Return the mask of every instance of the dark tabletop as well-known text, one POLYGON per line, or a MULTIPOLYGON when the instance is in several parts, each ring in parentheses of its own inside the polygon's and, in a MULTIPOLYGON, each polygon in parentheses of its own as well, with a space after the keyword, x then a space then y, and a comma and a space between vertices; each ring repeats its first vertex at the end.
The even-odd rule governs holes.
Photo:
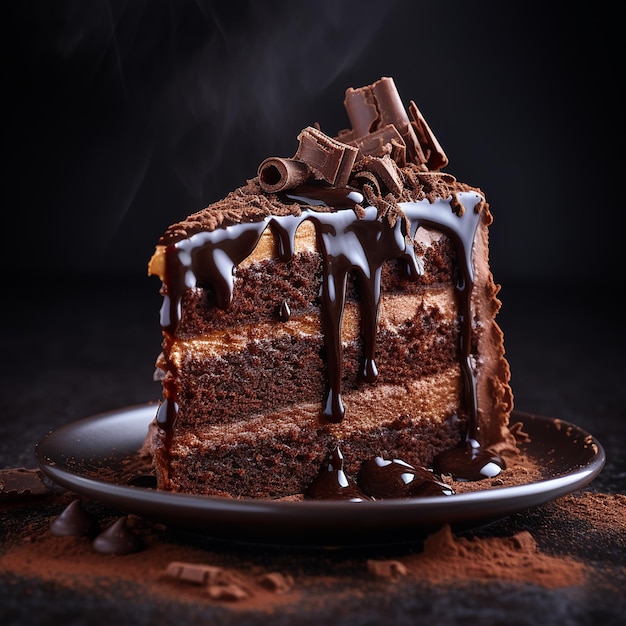
MULTIPOLYGON (((159 399, 160 388, 152 379, 154 361, 160 349, 159 299, 157 282, 140 276, 135 283, 78 279, 59 284, 8 285, 4 288, 0 369, 0 468, 37 468, 35 445, 50 431, 83 417, 159 399)), ((608 458, 602 472, 584 491, 602 494, 626 494, 626 399, 623 316, 612 300, 613 290, 597 285, 537 285, 506 284, 501 293, 503 306, 498 319, 504 331, 518 410, 559 418, 580 426, 600 440, 608 458)), ((617 624, 626 609, 626 600, 619 588, 626 589, 626 542, 623 523, 611 532, 594 532, 587 524, 565 523, 552 502, 516 514, 475 532, 480 536, 509 535, 526 529, 535 537, 540 551, 580 559, 596 572, 583 587, 549 589, 535 584, 489 584, 424 592, 422 588, 379 594, 366 598, 354 595, 334 604, 330 594, 328 604, 295 619, 289 612, 273 614, 272 623, 316 624, 331 619, 336 624, 416 623, 422 620, 440 624, 617 624)), ((9 580, 0 573, 0 617, 3 624, 104 623, 152 624, 155 617, 148 601, 115 602, 95 596, 86 598, 29 580, 9 580)), ((222 552, 234 559, 246 549, 264 561, 299 555, 302 566, 320 569, 331 559, 335 574, 343 564, 341 553, 321 560, 314 552, 297 553, 297 549, 271 551, 257 546, 221 545, 222 552)), ((176 605, 161 608, 161 620, 197 623, 214 618, 229 624, 229 615, 207 605, 192 610, 176 605)), ((0 539, 6 548, 20 538, 14 509, 0 503, 0 539)), ((18 510, 23 523, 60 509, 58 504, 34 502, 18 510)), ((178 536, 177 541, 196 541, 193 537, 178 536)))

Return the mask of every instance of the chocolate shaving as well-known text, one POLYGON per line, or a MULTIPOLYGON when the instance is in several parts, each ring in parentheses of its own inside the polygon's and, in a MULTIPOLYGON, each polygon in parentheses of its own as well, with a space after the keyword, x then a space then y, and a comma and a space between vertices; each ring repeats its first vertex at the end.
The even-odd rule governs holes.
POLYGON ((458 197, 457 194, 453 194, 450 202, 453 212, 460 217, 465 213, 465 208, 464 206, 458 197))
POLYGON ((425 148, 426 164, 430 170, 437 171, 448 165, 448 159, 441 146, 416 105, 414 101, 410 101, 409 112, 412 118, 412 126, 416 133, 422 146, 425 148))
POLYGON ((524 424, 519 421, 514 423, 509 426, 509 430, 513 435, 518 443, 527 443, 531 441, 529 434, 523 430, 524 424))
POLYGON ((400 173, 396 164, 387 154, 383 158, 370 156, 365 158, 362 162, 364 169, 373 173, 379 181, 383 183, 382 187, 384 188, 395 196, 400 195, 403 189, 403 184, 400 173))
POLYGON ((380 197, 381 193, 379 181, 373 172, 366 170, 355 172, 355 180, 358 180, 363 189, 363 194, 368 202, 372 204, 371 197, 380 197), (366 185, 369 189, 365 189, 366 185))

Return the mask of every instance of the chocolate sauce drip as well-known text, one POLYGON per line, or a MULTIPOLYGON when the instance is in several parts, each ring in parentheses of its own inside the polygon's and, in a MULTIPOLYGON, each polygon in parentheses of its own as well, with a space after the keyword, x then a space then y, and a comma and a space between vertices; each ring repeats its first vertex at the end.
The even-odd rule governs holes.
POLYGON ((285 299, 281 304, 278 315, 280 321, 285 322, 289 321, 291 314, 290 308, 287 301, 285 299))
POLYGON ((331 453, 325 463, 317 478, 311 485, 304 494, 306 498, 319 500, 323 499, 344 500, 348 500, 354 502, 372 500, 360 490, 346 475, 344 471, 344 461, 343 456, 339 448, 335 448, 331 453))
POLYGON ((351 210, 328 214, 314 218, 320 222, 317 229, 318 247, 322 255, 324 266, 324 281, 322 291, 325 339, 327 354, 328 387, 322 415, 331 422, 338 422, 345 416, 341 398, 342 358, 341 327, 345 301, 347 278, 350 271, 355 273, 362 293, 361 312, 364 330, 364 349, 362 375, 367 382, 374 382, 378 375, 375 359, 378 313, 381 291, 381 273, 384 262, 407 254, 406 221, 398 219, 392 228, 386 220, 377 220, 377 210, 373 207, 368 207, 363 218, 359 220, 351 210))
POLYGON ((433 464, 435 471, 451 475, 455 480, 464 481, 475 481, 496 476, 506 468, 506 462, 500 455, 486 448, 482 448, 477 440, 467 438, 459 446, 442 452, 435 457, 433 464))
POLYGON ((126 525, 126 518, 122 517, 117 520, 94 539, 92 546, 95 551, 104 554, 124 555, 141 551, 144 547, 143 541, 131 530, 126 525))
POLYGON ((362 194, 358 191, 347 188, 341 188, 303 184, 291 189, 285 194, 287 198, 298 201, 302 201, 309 205, 313 205, 317 204, 332 207, 336 209, 347 208, 354 208, 363 202, 364 198, 362 194))
POLYGON ((379 457, 364 462, 357 476, 356 482, 363 492, 376 499, 401 498, 419 497, 435 495, 451 495, 455 492, 450 486, 436 479, 432 472, 422 467, 415 467, 399 459, 387 460, 379 457))
MULTIPOLYGON (((378 375, 375 359, 382 267, 387 260, 403 261, 407 277, 415 278, 422 273, 415 257, 413 242, 419 226, 431 227, 448 235, 456 248, 460 269, 460 278, 456 288, 461 325, 460 340, 460 362, 463 380, 467 429, 463 445, 470 445, 472 451, 479 450, 480 439, 475 376, 471 360, 472 330, 471 296, 473 287, 472 253, 474 237, 481 215, 475 208, 483 199, 475 192, 462 192, 451 198, 400 203, 403 213, 392 227, 385 218, 379 219, 376 207, 366 207, 359 217, 353 210, 323 212, 304 207, 299 215, 270 216, 258 221, 231 225, 208 232, 201 232, 166 248, 166 287, 160 322, 167 335, 174 336, 180 319, 182 298, 185 290, 201 286, 212 289, 218 307, 227 308, 232 299, 237 265, 252 253, 265 229, 270 227, 276 238, 279 257, 287 262, 294 254, 296 229, 307 219, 314 224, 324 269, 322 289, 324 339, 327 352, 327 387, 322 406, 322 418, 331 422, 341 422, 345 413, 341 395, 342 365, 341 331, 348 273, 356 275, 360 287, 364 338, 362 377, 366 382, 374 382, 378 375)), ((159 411, 159 425, 169 428, 175 419, 175 397, 171 395, 167 406, 159 411)), ((449 463, 455 464, 451 457, 441 456, 441 472, 452 473, 449 463)), ((334 190, 329 200, 348 197, 345 190, 334 190)), ((316 203, 321 192, 329 193, 329 189, 314 186, 316 203)), ((308 189, 298 188, 303 195, 308 189)))

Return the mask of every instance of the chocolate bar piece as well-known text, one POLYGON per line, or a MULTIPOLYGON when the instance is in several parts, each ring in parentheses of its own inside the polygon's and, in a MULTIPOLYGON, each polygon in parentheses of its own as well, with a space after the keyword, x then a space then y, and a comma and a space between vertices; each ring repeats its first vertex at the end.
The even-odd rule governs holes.
POLYGON ((0 470, 0 499, 4 500, 30 496, 36 496, 49 494, 49 490, 43 480, 44 478, 43 473, 39 470, 31 470, 23 468, 14 468, 8 469, 0 470))
POLYGON ((321 131, 313 127, 307 127, 298 135, 299 147, 294 158, 307 163, 319 178, 336 187, 345 187, 348 183, 358 152, 357 148, 338 141, 326 135, 321 131))

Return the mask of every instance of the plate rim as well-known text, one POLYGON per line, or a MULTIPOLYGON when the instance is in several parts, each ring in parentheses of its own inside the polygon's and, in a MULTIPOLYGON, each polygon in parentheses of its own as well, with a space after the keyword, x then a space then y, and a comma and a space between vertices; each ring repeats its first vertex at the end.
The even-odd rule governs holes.
MULTIPOLYGON (((66 467, 62 467, 48 454, 56 439, 71 436, 81 429, 105 426, 121 418, 143 421, 146 429, 153 418, 157 403, 149 402, 98 413, 75 420, 50 431, 36 444, 35 455, 41 469, 51 480, 76 493, 114 507, 184 529, 229 539, 238 538, 254 521, 253 542, 303 543, 309 545, 320 543, 346 544, 371 542, 371 536, 382 525, 401 535, 420 538, 447 523, 460 528, 480 526, 531 507, 543 504, 587 485, 601 472, 606 462, 606 453, 601 443, 591 434, 577 425, 561 419, 516 410, 512 412, 511 423, 530 419, 565 432, 574 432, 582 438, 584 445, 591 445, 595 451, 587 462, 564 473, 524 484, 442 496, 382 500, 373 502, 260 500, 248 498, 236 499, 190 494, 173 493, 150 488, 120 484, 82 475, 66 467), (337 521, 359 524, 357 529, 339 529, 335 525, 337 521), (309 536, 303 539, 302 534, 289 526, 295 523, 303 524, 309 536), (363 506, 368 510, 368 516, 363 515, 363 506)), ((78 450, 72 450, 71 456, 80 458, 80 444, 78 450)), ((140 449, 142 442, 136 441, 135 451, 140 449)), ((379 536, 376 541, 388 543, 379 536)))

